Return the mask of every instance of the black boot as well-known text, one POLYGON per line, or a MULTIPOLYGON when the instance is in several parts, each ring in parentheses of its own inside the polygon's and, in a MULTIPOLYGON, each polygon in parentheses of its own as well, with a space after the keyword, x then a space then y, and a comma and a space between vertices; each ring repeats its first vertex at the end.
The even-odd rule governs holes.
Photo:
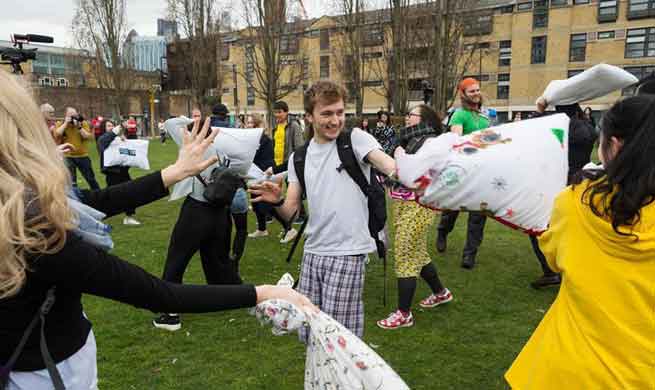
POLYGON ((462 260, 461 267, 465 269, 469 269, 469 270, 474 268, 476 263, 475 256, 473 255, 465 255, 462 260))
POLYGON ((550 286, 561 285, 561 276, 556 273, 551 274, 545 274, 538 279, 532 282, 531 285, 534 289, 539 289, 550 286))

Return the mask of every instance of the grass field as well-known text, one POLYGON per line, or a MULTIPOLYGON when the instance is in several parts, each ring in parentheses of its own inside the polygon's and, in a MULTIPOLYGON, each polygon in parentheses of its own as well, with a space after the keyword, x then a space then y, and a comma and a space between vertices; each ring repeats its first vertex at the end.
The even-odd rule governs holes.
MULTIPOLYGON (((365 295, 366 323, 364 339, 400 374, 412 389, 505 389, 503 375, 538 323, 553 300, 557 290, 535 291, 529 287, 529 282, 540 275, 540 268, 531 250, 528 238, 493 221, 487 223, 485 239, 478 255, 478 265, 472 272, 459 268, 467 217, 463 214, 449 240, 448 252, 436 255, 433 243, 430 249, 443 282, 453 292, 455 300, 448 305, 424 311, 416 303, 428 293, 427 285, 420 282, 415 301, 415 327, 391 331, 380 330, 374 323, 395 308, 396 290, 392 263, 388 272, 389 298, 386 308, 382 303, 383 269, 380 261, 372 259, 367 269, 365 295)), ((151 323, 153 313, 92 296, 85 296, 85 312, 93 323, 98 345, 99 387, 104 389, 301 389, 304 375, 304 349, 294 336, 275 337, 244 310, 207 314, 183 315, 183 329, 173 333, 154 329, 151 323)), ((170 202, 165 199, 137 210, 137 217, 144 225, 136 227, 122 225, 122 215, 108 220, 114 227, 115 254, 159 276, 163 270, 169 238, 182 201, 170 202)), ((247 241, 245 256, 240 263, 244 280, 257 284, 274 283, 285 271, 297 275, 300 250, 290 265, 284 261, 290 245, 280 245, 276 238, 280 228, 278 224, 270 224, 271 237, 247 241)), ((150 151, 152 170, 162 168, 175 159, 178 148, 170 141, 163 145, 153 140, 150 151)), ((205 283, 198 257, 192 260, 184 279, 188 283, 205 283)), ((254 214, 249 214, 249 232, 255 228, 254 214)), ((92 154, 94 167, 98 173, 98 156, 92 154)), ((104 188, 104 175, 97 173, 98 180, 104 188)), ((133 170, 133 177, 147 172, 133 170)), ((434 243, 434 227, 429 242, 434 243)))

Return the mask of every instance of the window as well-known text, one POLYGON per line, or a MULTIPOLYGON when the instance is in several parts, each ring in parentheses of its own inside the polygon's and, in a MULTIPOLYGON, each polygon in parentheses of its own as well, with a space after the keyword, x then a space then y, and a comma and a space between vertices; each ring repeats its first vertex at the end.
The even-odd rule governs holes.
POLYGON ((329 78, 330 76, 330 57, 328 56, 321 56, 320 59, 320 78, 329 78))
POLYGON ((383 54, 382 52, 370 52, 368 53, 363 53, 362 57, 363 57, 364 60, 369 60, 373 59, 380 58, 384 55, 383 54))
POLYGON ((625 58, 630 58, 651 57, 655 56, 655 28, 640 28, 638 29, 630 29, 627 33, 625 51, 625 58))
POLYGON ((581 69, 577 69, 575 70, 568 70, 567 74, 567 78, 570 78, 574 76, 583 72, 585 70, 581 69))
POLYGON ((226 43, 223 43, 221 47, 222 54, 221 59, 223 61, 227 61, 229 60, 230 50, 230 45, 226 43))
POLYGON ((509 14, 513 13, 514 9, 514 5, 509 5, 501 7, 500 8, 500 13, 503 14, 509 14))
POLYGON ((309 59, 308 57, 304 57, 302 61, 302 76, 303 80, 308 81, 309 81, 310 76, 309 59))
MULTIPOLYGON (((654 72, 655 72, 655 65, 647 65, 649 66, 633 67, 626 67, 623 69, 634 75, 638 79, 642 79, 654 72)), ((636 88, 636 84, 623 89, 622 91, 622 95, 630 96, 634 94, 636 88)))
POLYGON ((320 30, 320 50, 328 50, 330 47, 330 37, 329 30, 327 29, 324 29, 320 30))
POLYGON ((533 64, 538 64, 546 62, 547 36, 542 36, 538 37, 532 37, 531 62, 533 64))
POLYGON ((543 28, 548 26, 548 0, 534 0, 533 23, 533 28, 543 28))
POLYGON ((574 62, 585 61, 586 53, 587 33, 581 33, 579 34, 572 34, 570 38, 570 42, 569 61, 574 62))
POLYGON ((366 87, 382 87, 383 85, 383 81, 381 80, 370 80, 366 81, 363 81, 363 86, 366 87))
POLYGON ((296 54, 298 51, 298 46, 299 41, 297 35, 283 35, 280 39, 280 53, 284 55, 285 54, 296 54))
POLYGON ((510 40, 499 41, 499 59, 498 66, 510 66, 511 64, 512 51, 511 47, 512 41, 510 40))
POLYGON ((497 93, 497 99, 509 99, 509 89, 510 75, 511 74, 508 73, 504 74, 498 74, 497 93))
POLYGON ((524 11, 531 10, 532 8, 532 2, 526 2, 524 3, 519 3, 517 6, 517 10, 520 11, 524 11))
POLYGON ((568 5, 568 0, 551 0, 551 7, 564 6, 568 5))
POLYGON ((590 2, 590 0, 574 0, 573 3, 574 5, 589 4, 590 2))
POLYGON ((368 27, 363 30, 363 46, 377 46, 381 45, 384 41, 384 33, 381 27, 368 27))
POLYGON ((39 85, 42 86, 52 86, 52 79, 48 77, 44 77, 39 79, 39 85))
POLYGON ((602 39, 611 39, 615 38, 615 31, 613 30, 611 31, 603 31, 598 33, 597 37, 599 40, 602 39))
POLYGON ((618 16, 618 0, 600 0, 598 7, 598 22, 609 22, 616 21, 618 16))
POLYGON ((655 0, 629 0, 628 3, 628 12, 627 19, 634 19, 643 18, 651 16, 655 16, 655 0))
POLYGON ((57 81, 56 85, 59 87, 68 87, 69 85, 69 83, 67 79, 63 78, 58 78, 57 81))
POLYGON ((493 17, 491 13, 485 12, 483 13, 471 14, 470 17, 465 19, 464 33, 463 31, 464 36, 474 36, 491 34, 493 30, 493 17))
POLYGON ((248 87, 247 90, 247 104, 248 106, 252 106, 255 105, 255 91, 253 87, 248 87))

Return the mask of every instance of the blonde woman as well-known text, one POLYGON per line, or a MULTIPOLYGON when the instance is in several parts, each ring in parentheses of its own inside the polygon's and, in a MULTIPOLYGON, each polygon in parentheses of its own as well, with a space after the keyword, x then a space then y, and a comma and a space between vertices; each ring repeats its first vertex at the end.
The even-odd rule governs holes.
POLYGON ((164 169, 133 181, 98 191, 77 192, 86 206, 71 198, 69 174, 35 102, 17 80, 4 71, 0 71, 0 210, 0 346, 0 388, 3 384, 11 390, 62 389, 97 389, 96 347, 90 321, 84 316, 81 298, 83 293, 93 294, 156 312, 208 312, 250 306, 272 297, 288 299, 303 307, 312 308, 306 298, 289 289, 270 286, 204 286, 180 285, 164 282, 141 269, 110 254, 105 249, 112 240, 101 230, 93 230, 103 224, 93 218, 99 211, 109 216, 149 203, 166 195, 169 186, 186 177, 196 174, 215 161, 203 159, 203 153, 216 136, 216 131, 207 138, 209 122, 200 129, 199 123, 186 136, 177 161, 164 169), (39 346, 43 341, 46 351, 39 346))

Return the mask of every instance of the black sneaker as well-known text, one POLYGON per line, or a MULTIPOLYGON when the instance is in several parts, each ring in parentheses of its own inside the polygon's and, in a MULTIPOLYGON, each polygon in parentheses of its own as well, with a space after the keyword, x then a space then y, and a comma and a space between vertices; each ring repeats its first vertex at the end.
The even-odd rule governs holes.
POLYGON ((447 245, 447 236, 439 231, 438 236, 436 242, 436 248, 439 253, 442 253, 446 251, 447 245))
POLYGON ((171 331, 176 331, 181 329, 181 324, 179 315, 172 314, 168 314, 164 313, 158 317, 153 320, 153 324, 156 328, 171 331))
POLYGON ((473 269, 475 266, 475 257, 470 255, 466 256, 464 256, 461 265, 461 267, 465 269, 473 269))
POLYGON ((561 276, 558 274, 554 274, 550 275, 544 275, 535 281, 531 282, 531 286, 535 289, 539 289, 550 286, 555 286, 561 284, 561 276))
POLYGON ((306 218, 300 217, 298 217, 293 223, 293 224, 298 225, 302 225, 304 223, 305 219, 306 218))

